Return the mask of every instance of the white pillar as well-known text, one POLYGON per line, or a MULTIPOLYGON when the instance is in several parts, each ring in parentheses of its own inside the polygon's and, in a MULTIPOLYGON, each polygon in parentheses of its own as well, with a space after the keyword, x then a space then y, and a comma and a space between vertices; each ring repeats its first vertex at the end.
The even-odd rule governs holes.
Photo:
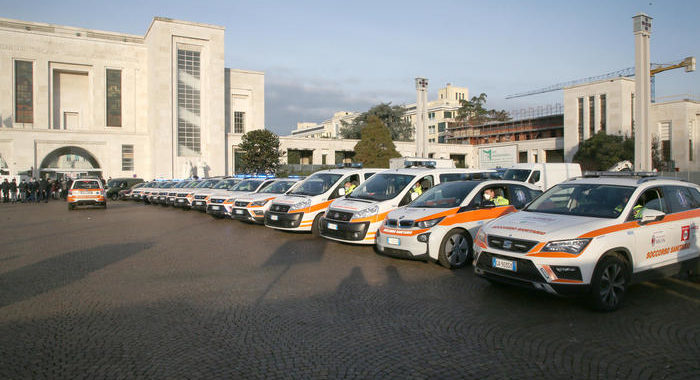
POLYGON ((426 134, 427 106, 427 98, 428 80, 424 78, 415 78, 415 81, 417 93, 416 114, 416 133, 415 137, 416 145, 416 157, 427 157, 427 141, 426 134))
POLYGON ((633 28, 635 36, 635 111, 634 116, 635 124, 635 158, 634 166, 636 171, 652 171, 651 152, 651 135, 649 125, 649 111, 651 102, 650 95, 650 48, 649 41, 651 30, 651 18, 642 12, 633 17, 633 28))

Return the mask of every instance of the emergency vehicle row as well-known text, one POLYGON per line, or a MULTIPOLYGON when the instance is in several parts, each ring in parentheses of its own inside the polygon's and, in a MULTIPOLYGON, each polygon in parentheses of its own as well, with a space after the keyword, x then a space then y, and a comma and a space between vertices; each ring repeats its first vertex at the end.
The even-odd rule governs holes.
POLYGON ((653 275, 697 271, 699 254, 697 230, 700 223, 700 187, 694 184, 646 175, 600 173, 561 179, 560 184, 549 183, 545 192, 531 180, 534 170, 512 180, 498 179, 494 170, 413 168, 398 169, 343 168, 319 171, 306 178, 222 178, 148 183, 132 190, 130 198, 153 204, 200 210, 219 218, 227 217, 261 224, 279 230, 310 232, 314 235, 346 243, 374 245, 381 254, 402 258, 435 261, 448 268, 459 268, 473 262, 476 274, 490 281, 510 283, 562 295, 585 294, 599 310, 615 310, 620 304, 630 283, 653 275))

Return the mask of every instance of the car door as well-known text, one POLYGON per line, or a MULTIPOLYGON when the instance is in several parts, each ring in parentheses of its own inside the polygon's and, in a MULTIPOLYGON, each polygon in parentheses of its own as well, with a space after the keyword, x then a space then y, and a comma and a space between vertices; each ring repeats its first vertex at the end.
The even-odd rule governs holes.
POLYGON ((627 221, 633 221, 639 224, 638 228, 633 229, 635 242, 633 255, 636 269, 635 272, 645 270, 660 268, 677 261, 677 253, 672 252, 673 241, 675 240, 674 233, 678 223, 672 221, 668 214, 670 211, 667 206, 663 191, 661 187, 653 187, 644 191, 633 203, 634 207, 638 205, 642 206, 642 213, 637 213, 634 209, 630 211, 627 221), (639 217, 644 214, 644 210, 655 210, 660 211, 666 214, 661 220, 644 224, 639 217))
POLYGON ((672 217, 668 219, 676 219, 672 222, 669 222, 671 231, 671 250, 674 251, 677 261, 684 261, 698 256, 700 252, 697 230, 700 218, 696 217, 691 217, 693 212, 700 208, 700 200, 694 196, 693 191, 697 192, 697 190, 686 186, 663 186, 662 188, 672 217))

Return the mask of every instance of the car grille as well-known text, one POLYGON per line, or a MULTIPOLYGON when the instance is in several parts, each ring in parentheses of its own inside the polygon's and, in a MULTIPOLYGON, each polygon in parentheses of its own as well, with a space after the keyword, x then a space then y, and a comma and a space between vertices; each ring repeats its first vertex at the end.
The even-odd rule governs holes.
POLYGON ((160 192, 159 195, 167 195, 167 192, 160 192))
POLYGON ((515 252, 520 253, 525 253, 529 251, 538 243, 536 241, 532 241, 516 239, 507 238, 499 236, 494 236, 490 235, 487 240, 490 247, 507 251, 515 252))
POLYGON ((224 199, 222 198, 213 198, 215 199, 211 199, 210 202, 216 204, 220 204, 224 202, 224 199))
POLYGON ((342 221, 349 221, 352 219, 353 213, 331 210, 326 214, 326 218, 328 219, 342 221))
POLYGON ((178 192, 177 197, 186 197, 187 195, 187 193, 179 193, 178 192))
POLYGON ((288 212, 290 208, 290 205, 273 204, 270 209, 270 211, 277 212, 288 212))
POLYGON ((168 193, 168 196, 175 196, 178 194, 173 192, 172 193, 168 193))
POLYGON ((386 222, 386 226, 389 227, 397 227, 397 220, 395 219, 388 219, 386 222))
POLYGON ((508 277, 522 280, 538 282, 544 282, 545 280, 531 261, 526 259, 503 256, 484 251, 479 256, 477 266, 481 269, 508 277), (517 263, 517 272, 507 270, 493 267, 492 260, 494 257, 518 262, 517 263))
POLYGON ((409 228, 413 227, 414 223, 414 221, 412 220, 400 220, 398 223, 399 227, 408 228, 409 228))
POLYGON ((235 201, 235 206, 238 207, 246 207, 251 203, 249 202, 239 201, 235 201))
POLYGON ((198 200, 202 200, 206 199, 206 195, 195 195, 195 199, 198 200))

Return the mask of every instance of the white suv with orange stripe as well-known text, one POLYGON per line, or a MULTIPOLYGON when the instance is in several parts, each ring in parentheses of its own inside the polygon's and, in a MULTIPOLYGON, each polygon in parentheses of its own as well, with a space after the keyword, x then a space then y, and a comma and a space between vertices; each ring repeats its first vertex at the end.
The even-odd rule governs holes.
POLYGON ((402 258, 435 261, 448 268, 458 268, 467 264, 473 255, 472 244, 479 228, 485 223, 500 216, 517 211, 542 193, 536 186, 518 181, 496 180, 462 181, 444 183, 429 190, 407 206, 398 209, 389 213, 378 232, 376 242, 378 251, 383 254, 402 258), (506 200, 497 205, 483 196, 485 192, 490 194, 489 190, 506 200))
POLYGON ((101 206, 103 209, 107 207, 104 188, 100 180, 98 179, 77 179, 72 184, 71 189, 69 189, 67 196, 68 209, 71 210, 80 205, 92 205, 101 206))
POLYGON ((308 177, 292 191, 281 197, 276 198, 265 215, 265 225, 271 228, 294 231, 310 231, 315 235, 319 235, 320 220, 328 207, 333 200, 345 195, 345 183, 350 182, 357 186, 365 181, 374 174, 385 169, 340 168, 318 171, 308 177))
POLYGON ((409 203, 423 192, 438 184, 445 182, 488 177, 496 173, 492 170, 466 169, 447 169, 417 168, 393 169, 385 170, 376 174, 345 197, 333 201, 320 224, 322 237, 348 243, 367 244, 371 245, 375 243, 375 235, 389 212, 409 203))
POLYGON ((618 309, 630 282, 643 280, 650 277, 697 270, 700 253, 698 231, 700 224, 700 186, 682 181, 658 178, 645 174, 624 176, 618 173, 597 173, 563 182, 550 189, 520 212, 502 217, 485 225, 478 233, 475 243, 475 273, 488 279, 526 286, 557 294, 587 294, 596 309, 610 311, 618 309))
POLYGON ((270 207, 273 200, 289 191, 300 180, 297 178, 279 178, 269 183, 257 192, 243 195, 235 199, 231 213, 231 218, 234 219, 251 222, 259 224, 264 224, 265 213, 270 207))

